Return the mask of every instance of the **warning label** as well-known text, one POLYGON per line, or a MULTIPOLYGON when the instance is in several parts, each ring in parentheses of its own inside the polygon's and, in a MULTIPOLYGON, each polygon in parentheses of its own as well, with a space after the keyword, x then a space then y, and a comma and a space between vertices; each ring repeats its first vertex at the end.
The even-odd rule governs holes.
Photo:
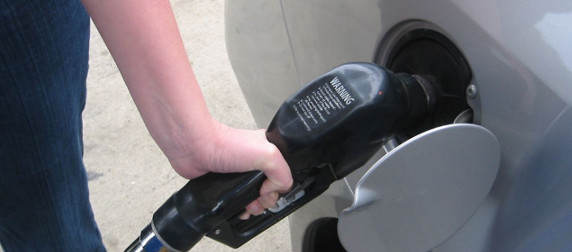
POLYGON ((331 80, 320 85, 309 94, 301 99, 297 103, 292 105, 293 110, 295 111, 299 118, 305 126, 307 131, 311 131, 316 128, 325 123, 345 109, 355 101, 354 97, 349 93, 337 76, 331 80))

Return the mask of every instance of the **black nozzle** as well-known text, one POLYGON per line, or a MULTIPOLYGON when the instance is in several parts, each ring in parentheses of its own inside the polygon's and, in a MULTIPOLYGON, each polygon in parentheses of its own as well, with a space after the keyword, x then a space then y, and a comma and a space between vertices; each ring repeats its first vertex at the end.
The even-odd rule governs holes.
MULTIPOLYGON (((403 74, 395 74, 377 65, 369 63, 348 63, 333 69, 309 83, 283 103, 268 128, 267 139, 277 146, 290 166, 297 194, 279 209, 244 221, 237 219, 246 205, 256 199, 265 177, 261 171, 243 173, 225 174, 209 173, 190 181, 163 204, 155 213, 150 228, 145 229, 141 237, 152 231, 151 240, 160 242, 162 246, 178 251, 187 251, 205 235, 235 248, 240 246, 325 191, 334 181, 342 178, 361 166, 380 148, 382 144, 400 129, 413 124, 431 109, 434 100, 431 86, 420 77, 403 74)), ((134 249, 150 244, 142 238, 133 244, 134 249)))
POLYGON ((338 178, 342 178, 365 163, 381 145, 385 141, 389 139, 399 130, 413 125, 429 112, 434 102, 434 93, 430 84, 421 77, 405 74, 395 74, 386 69, 372 63, 349 63, 338 67, 319 77, 293 95, 282 105, 269 126, 267 136, 270 141, 276 144, 286 158, 292 170, 303 169, 325 163, 331 164, 338 178))
POLYGON ((433 109, 436 101, 436 93, 435 88, 431 82, 422 76, 403 73, 395 74, 407 92, 409 118, 404 123, 405 128, 415 125, 433 109))

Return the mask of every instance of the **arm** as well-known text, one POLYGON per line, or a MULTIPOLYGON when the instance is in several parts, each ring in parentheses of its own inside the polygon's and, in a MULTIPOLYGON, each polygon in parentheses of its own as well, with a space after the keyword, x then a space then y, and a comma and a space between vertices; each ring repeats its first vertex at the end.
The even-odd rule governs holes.
POLYGON ((277 148, 267 141, 263 130, 255 131, 233 129, 220 123, 210 116, 185 51, 169 0, 124 0, 120 1, 106 0, 82 0, 101 34, 119 69, 151 135, 164 153, 175 170, 182 176, 188 178, 197 177, 209 171, 218 172, 236 172, 254 170, 262 170, 268 178, 261 187, 261 197, 255 202, 247 207, 249 213, 258 214, 275 203, 278 191, 287 190, 292 182, 291 175, 287 165, 277 148))

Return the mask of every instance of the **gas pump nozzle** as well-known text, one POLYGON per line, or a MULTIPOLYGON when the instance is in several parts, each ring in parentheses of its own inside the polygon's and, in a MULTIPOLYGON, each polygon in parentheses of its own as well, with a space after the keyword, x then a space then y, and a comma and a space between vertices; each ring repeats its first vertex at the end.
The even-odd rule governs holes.
POLYGON ((240 246, 324 192, 333 182, 344 177, 361 166, 398 130, 412 125, 429 112, 434 102, 433 87, 421 78, 406 74, 395 74, 379 66, 368 63, 348 63, 335 68, 307 84, 285 101, 279 109, 267 130, 267 139, 278 147, 290 167, 294 182, 293 189, 280 197, 277 206, 261 215, 243 221, 238 218, 247 204, 258 198, 261 185, 266 177, 259 171, 243 173, 209 173, 189 181, 184 187, 174 194, 154 213, 152 221, 126 251, 158 252, 163 251, 188 251, 205 235, 234 248, 240 246))

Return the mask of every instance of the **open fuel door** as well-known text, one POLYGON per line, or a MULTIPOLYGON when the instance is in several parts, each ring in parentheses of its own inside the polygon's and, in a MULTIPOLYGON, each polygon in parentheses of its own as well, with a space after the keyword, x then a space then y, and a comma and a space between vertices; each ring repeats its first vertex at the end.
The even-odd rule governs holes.
POLYGON ((423 133, 405 142, 388 153, 373 166, 362 178, 356 187, 353 205, 342 212, 339 218, 338 231, 341 243, 348 251, 429 251, 456 233, 472 216, 487 196, 496 178, 500 160, 500 146, 495 136, 485 128, 474 124, 453 124, 436 128, 423 133))

